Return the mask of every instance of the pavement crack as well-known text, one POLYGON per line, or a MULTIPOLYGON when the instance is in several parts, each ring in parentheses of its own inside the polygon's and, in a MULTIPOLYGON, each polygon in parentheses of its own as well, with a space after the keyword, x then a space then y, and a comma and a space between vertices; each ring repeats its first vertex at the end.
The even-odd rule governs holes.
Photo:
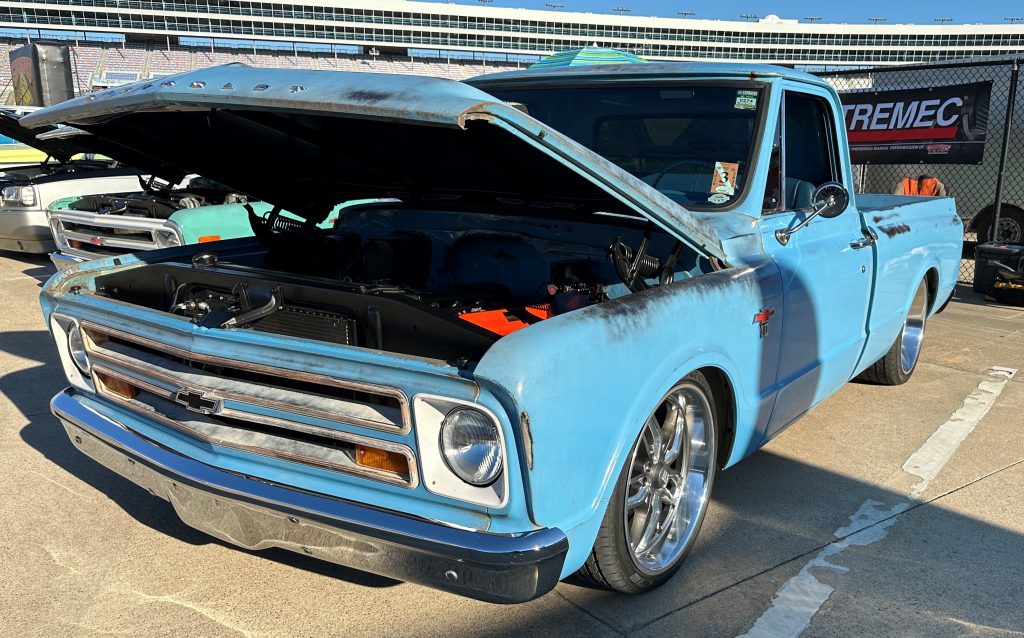
POLYGON ((620 629, 601 618, 582 606, 573 601, 557 590, 554 593, 568 604, 596 621, 614 633, 619 636, 624 636, 628 634, 625 631, 620 629))
POLYGON ((170 594, 166 594, 161 596, 150 595, 132 588, 129 593, 133 594, 148 601, 165 602, 177 605, 191 610, 226 628, 249 638, 253 635, 249 630, 242 628, 216 616, 212 611, 205 609, 197 603, 177 598, 170 594))
MULTIPOLYGON (((985 371, 972 370, 953 366, 926 360, 922 359, 920 363, 925 365, 937 367, 943 369, 965 373, 974 375, 985 376, 985 371)), ((1010 383, 1024 384, 1024 375, 1016 376, 1005 380, 1010 383)))
POLYGON ((49 482, 74 495, 85 500, 92 500, 91 496, 76 491, 35 470, 30 470, 30 472, 49 482))

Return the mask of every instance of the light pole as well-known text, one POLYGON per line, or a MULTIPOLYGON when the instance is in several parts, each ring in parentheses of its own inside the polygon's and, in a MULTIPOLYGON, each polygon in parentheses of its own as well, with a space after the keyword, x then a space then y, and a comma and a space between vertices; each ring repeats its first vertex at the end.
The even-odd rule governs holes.
POLYGON ((1017 22, 1021 22, 1024 18, 1020 17, 1004 17, 1003 20, 1013 24, 1017 22))
POLYGON ((869 21, 875 24, 882 23, 880 22, 884 22, 888 19, 884 17, 869 17, 868 20, 869 21))
POLYGON ((692 11, 687 10, 689 11, 682 11, 676 13, 684 18, 688 18, 695 15, 696 14, 692 11))
POLYGON ((939 18, 934 18, 933 20, 938 23, 942 24, 943 23, 951 22, 954 20, 950 17, 941 17, 939 18))
POLYGON ((819 16, 806 16, 808 17, 804 17, 804 21, 810 23, 812 23, 816 21, 820 21, 822 18, 819 16))
POLYGON ((748 21, 758 20, 758 16, 756 14, 744 13, 745 14, 740 14, 740 17, 745 19, 748 21))
POLYGON ((546 3, 546 6, 552 10, 555 11, 564 7, 564 5, 559 3, 546 3))
POLYGON ((614 11, 622 15, 631 11, 628 7, 616 7, 612 9, 614 11))

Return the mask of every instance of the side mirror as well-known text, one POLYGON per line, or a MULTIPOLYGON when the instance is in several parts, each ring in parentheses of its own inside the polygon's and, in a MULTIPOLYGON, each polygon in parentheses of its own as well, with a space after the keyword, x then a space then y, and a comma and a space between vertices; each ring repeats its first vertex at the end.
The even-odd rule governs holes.
POLYGON ((792 235, 806 226, 816 217, 833 218, 841 214, 849 206, 849 192, 843 185, 837 182, 831 181, 821 185, 814 191, 811 201, 811 212, 798 224, 790 229, 780 229, 775 232, 776 239, 784 246, 788 244, 789 239, 792 235))
POLYGON ((846 210, 849 204, 849 192, 843 185, 837 182, 826 182, 817 188, 813 194, 811 203, 813 211, 818 215, 825 218, 832 218, 836 217, 846 210))

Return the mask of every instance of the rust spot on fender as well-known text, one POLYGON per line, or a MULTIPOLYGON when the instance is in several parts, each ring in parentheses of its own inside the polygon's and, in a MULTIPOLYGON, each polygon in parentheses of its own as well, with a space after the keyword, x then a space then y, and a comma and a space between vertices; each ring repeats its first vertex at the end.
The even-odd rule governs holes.
POLYGON ((392 97, 392 94, 388 92, 373 90, 362 89, 351 91, 346 96, 354 101, 363 102, 379 102, 392 97))
POLYGON ((911 228, 908 224, 894 224, 893 225, 879 226, 880 230, 887 236, 891 238, 910 232, 911 228))
POLYGON ((520 415, 520 427, 524 449, 523 451, 525 456, 528 470, 532 470, 534 466, 533 443, 529 416, 524 410, 520 415))
POLYGON ((879 223, 883 221, 895 218, 898 214, 894 212, 887 215, 876 215, 872 218, 874 223, 879 223))
POLYGON ((685 295, 692 298, 695 303, 700 303, 707 297, 719 291, 732 289, 738 286, 757 286, 753 268, 742 266, 705 274, 664 286, 659 286, 600 303, 569 314, 576 322, 595 321, 600 322, 602 332, 610 341, 621 341, 648 328, 654 314, 650 311, 672 296, 685 295))

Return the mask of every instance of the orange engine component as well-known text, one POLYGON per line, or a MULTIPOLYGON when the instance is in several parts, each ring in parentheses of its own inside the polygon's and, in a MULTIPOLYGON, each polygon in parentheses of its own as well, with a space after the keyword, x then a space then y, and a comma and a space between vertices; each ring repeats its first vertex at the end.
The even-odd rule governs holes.
MULTIPOLYGON (((535 322, 526 320, 520 315, 514 314, 508 309, 499 309, 470 312, 459 315, 460 318, 490 332, 503 336, 524 328, 535 322)), ((549 319, 554 314, 549 303, 521 308, 523 312, 539 320, 549 319)))

